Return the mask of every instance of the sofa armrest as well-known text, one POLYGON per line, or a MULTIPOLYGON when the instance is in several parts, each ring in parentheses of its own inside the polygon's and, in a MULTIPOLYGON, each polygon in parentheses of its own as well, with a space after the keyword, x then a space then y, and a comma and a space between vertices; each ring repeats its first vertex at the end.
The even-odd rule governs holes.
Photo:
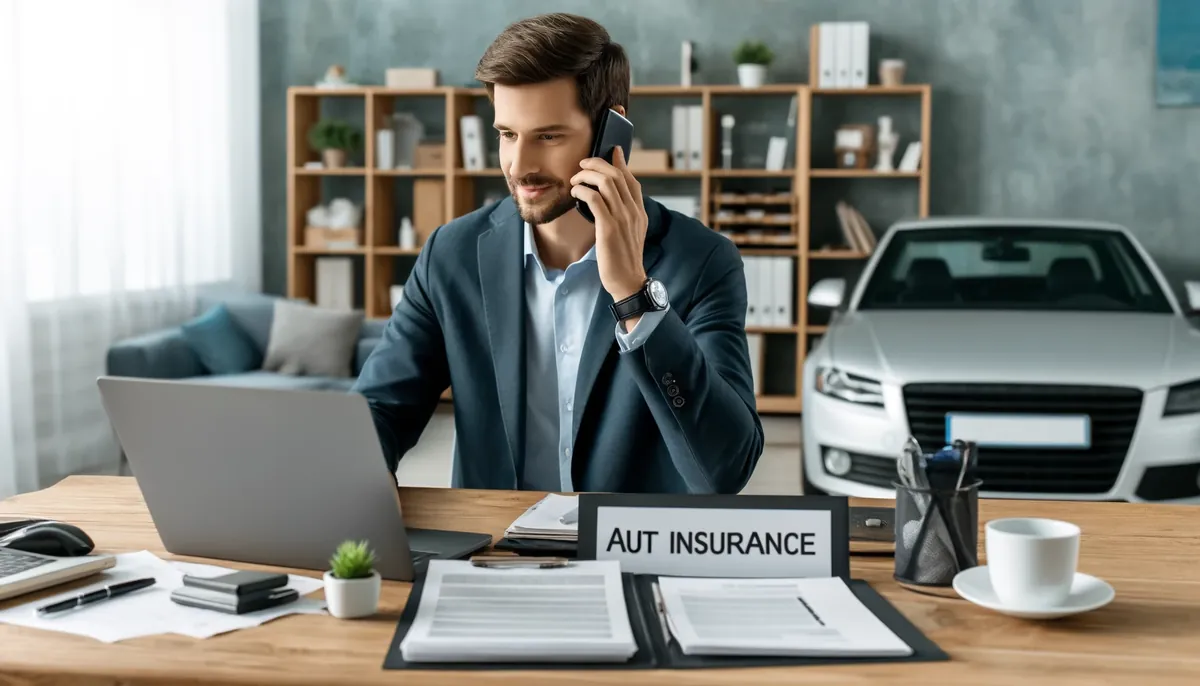
POLYGON ((110 347, 107 354, 106 366, 108 375, 147 378, 184 378, 208 374, 199 359, 183 338, 181 329, 177 327, 153 332, 118 342, 110 347))
POLYGON ((379 343, 382 338, 376 337, 371 338, 360 338, 357 344, 354 363, 354 377, 360 375, 366 361, 379 343))

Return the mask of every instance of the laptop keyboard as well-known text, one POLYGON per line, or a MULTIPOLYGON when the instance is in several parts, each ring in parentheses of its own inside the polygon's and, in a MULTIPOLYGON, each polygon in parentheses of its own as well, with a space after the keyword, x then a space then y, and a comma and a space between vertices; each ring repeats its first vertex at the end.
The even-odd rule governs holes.
POLYGON ((0 549, 0 578, 13 575, 53 562, 54 560, 39 557, 8 549, 0 549))

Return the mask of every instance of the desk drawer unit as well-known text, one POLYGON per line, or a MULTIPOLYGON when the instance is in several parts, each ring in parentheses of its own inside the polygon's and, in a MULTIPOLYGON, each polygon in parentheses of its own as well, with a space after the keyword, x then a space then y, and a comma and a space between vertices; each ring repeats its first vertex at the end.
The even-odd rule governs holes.
POLYGON ((979 469, 985 492, 1088 494, 1105 493, 1113 487, 1127 455, 1144 396, 1140 390, 1118 387, 1018 384, 909 384, 902 389, 911 433, 928 452, 945 444, 948 413, 1047 416, 1087 415, 1090 428, 1090 445, 1086 447, 981 447, 979 469))

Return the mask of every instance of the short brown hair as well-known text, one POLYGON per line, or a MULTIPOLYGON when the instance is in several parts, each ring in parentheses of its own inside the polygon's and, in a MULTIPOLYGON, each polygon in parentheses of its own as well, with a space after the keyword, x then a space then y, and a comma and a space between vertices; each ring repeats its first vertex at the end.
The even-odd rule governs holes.
POLYGON ((493 94, 495 85, 513 86, 539 83, 565 77, 574 77, 577 87, 579 103, 584 112, 594 119, 606 109, 619 105, 627 108, 630 89, 630 64, 624 49, 612 41, 606 29, 594 20, 568 13, 549 13, 521 20, 510 25, 492 42, 478 63, 474 77, 487 88, 490 98, 493 94))

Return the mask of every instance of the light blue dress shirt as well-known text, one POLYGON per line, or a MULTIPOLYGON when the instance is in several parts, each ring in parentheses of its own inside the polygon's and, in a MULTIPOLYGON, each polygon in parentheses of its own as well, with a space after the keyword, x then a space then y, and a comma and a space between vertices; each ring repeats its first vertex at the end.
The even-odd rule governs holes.
MULTIPOLYGON (((579 260, 567 266, 565 270, 547 269, 541 261, 530 223, 524 224, 526 368, 527 404, 525 432, 525 462, 520 487, 527 490, 572 491, 571 463, 572 459, 574 398, 580 357, 597 299, 602 290, 594 246, 579 260)), ((633 331, 625 333, 618 322, 613 328, 621 353, 637 349, 649 337, 668 310, 643 314, 633 331)))

